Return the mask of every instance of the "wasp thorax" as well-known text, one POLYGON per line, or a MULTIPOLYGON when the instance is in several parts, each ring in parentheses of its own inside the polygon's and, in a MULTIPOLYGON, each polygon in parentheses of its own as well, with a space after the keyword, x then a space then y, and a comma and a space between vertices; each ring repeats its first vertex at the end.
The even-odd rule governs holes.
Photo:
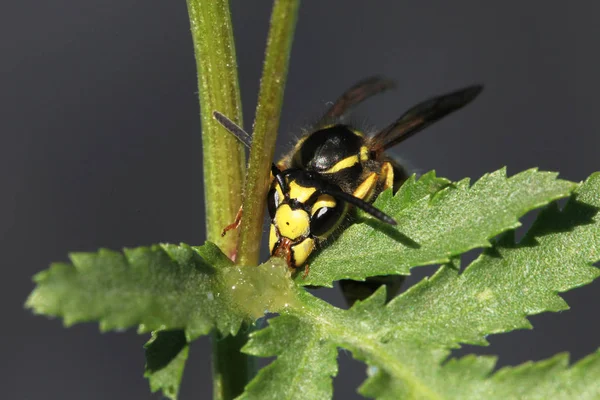
POLYGON ((357 155, 364 140, 359 134, 351 130, 347 125, 337 124, 319 130, 314 132, 299 144, 295 150, 295 154, 292 161, 292 167, 322 172, 330 169, 337 163, 346 158, 357 155))

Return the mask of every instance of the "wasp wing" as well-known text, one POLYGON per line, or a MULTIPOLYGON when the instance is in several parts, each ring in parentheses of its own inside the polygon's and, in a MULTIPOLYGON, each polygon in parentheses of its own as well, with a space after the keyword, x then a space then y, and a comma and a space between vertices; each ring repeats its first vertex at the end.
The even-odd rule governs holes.
POLYGON ((403 114, 399 119, 375 135, 372 139, 372 144, 371 149, 376 152, 381 152, 394 146, 410 137, 428 126, 469 103, 477 97, 483 89, 483 85, 474 85, 440 96, 432 98, 416 105, 403 114))
POLYGON ((381 92, 395 87, 395 82, 380 76, 373 76, 357 83, 340 96, 320 120, 321 124, 338 119, 348 112, 354 107, 363 101, 372 96, 381 92))

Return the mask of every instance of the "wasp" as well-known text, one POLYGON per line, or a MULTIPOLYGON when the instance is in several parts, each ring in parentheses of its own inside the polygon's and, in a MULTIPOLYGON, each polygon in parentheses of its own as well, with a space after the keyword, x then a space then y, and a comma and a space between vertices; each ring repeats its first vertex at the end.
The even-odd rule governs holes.
MULTIPOLYGON (((480 85, 472 85, 447 94, 431 98, 412 107, 391 124, 373 135, 367 135, 354 127, 343 123, 343 117, 355 106, 372 96, 394 87, 393 81, 376 76, 359 82, 342 94, 319 120, 309 132, 300 138, 291 150, 271 168, 271 180, 267 203, 270 221, 269 248, 272 256, 283 257, 292 271, 305 266, 304 277, 309 273, 307 260, 311 253, 347 223, 352 207, 358 208, 387 224, 395 225, 396 221, 372 205, 378 194, 391 187, 395 193, 409 176, 406 169, 386 154, 387 150, 407 139, 436 121, 461 108, 477 97, 484 88, 480 85)), ((219 123, 247 146, 251 147, 251 136, 221 113, 214 111, 214 116, 219 123)), ((224 232, 240 225, 241 209, 234 223, 225 228, 224 232)))

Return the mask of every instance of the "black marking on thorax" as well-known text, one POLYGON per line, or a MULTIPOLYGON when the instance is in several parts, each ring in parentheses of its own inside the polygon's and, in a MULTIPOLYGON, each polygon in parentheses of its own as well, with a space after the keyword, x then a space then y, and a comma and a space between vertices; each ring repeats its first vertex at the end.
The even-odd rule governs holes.
POLYGON ((338 124, 330 127, 313 132, 307 139, 302 142, 299 149, 297 149, 292 161, 292 168, 298 168, 320 172, 328 170, 341 160, 350 156, 359 154, 361 146, 364 142, 363 138, 352 131, 345 125, 338 124))

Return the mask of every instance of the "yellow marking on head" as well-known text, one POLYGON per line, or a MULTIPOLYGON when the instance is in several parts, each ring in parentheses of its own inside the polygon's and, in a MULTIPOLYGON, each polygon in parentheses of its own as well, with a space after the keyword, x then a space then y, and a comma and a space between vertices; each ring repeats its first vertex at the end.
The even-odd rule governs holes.
POLYGON ((292 210, 288 204, 282 204, 277 210, 275 215, 274 222, 278 229, 280 234, 292 240, 295 240, 300 237, 306 236, 310 231, 310 219, 308 213, 305 211, 300 209, 296 210, 292 210))
POLYGON ((326 207, 333 208, 336 206, 336 202, 334 198, 332 196, 328 195, 320 195, 314 205, 312 207, 311 211, 311 215, 314 215, 317 210, 323 207, 326 207))
MULTIPOLYGON (((298 185, 295 181, 291 181, 289 185, 290 198, 295 199, 302 203, 306 202, 310 197, 317 189, 313 187, 305 187, 298 185)), ((283 200, 283 197, 279 198, 283 200)))
POLYGON ((275 225, 271 224, 270 226, 269 245, 269 250, 271 254, 278 240, 278 238, 276 230, 275 225))
POLYGON ((358 155, 354 155, 345 158, 335 164, 334 166, 327 170, 322 173, 335 173, 347 168, 351 167, 359 163, 359 159, 358 155))
POLYGON ((391 187, 393 187, 394 181, 394 172, 393 167, 390 162, 385 162, 382 167, 381 170, 381 175, 380 179, 384 181, 383 190, 385 190, 391 187))
POLYGON ((360 160, 363 162, 368 161, 369 159, 369 150, 367 146, 361 146, 359 153, 360 160))
POLYGON ((354 192, 353 196, 357 197, 366 201, 368 201, 374 190, 377 185, 377 173, 373 172, 360 184, 354 192))
POLYGON ((275 188, 278 196, 278 203, 281 203, 284 199, 284 195, 281 188, 279 184, 275 184, 275 188))
POLYGON ((315 245, 314 240, 310 238, 306 238, 301 242, 295 245, 291 246, 291 249, 293 254, 295 267, 300 267, 305 263, 307 259, 314 249, 315 245))

